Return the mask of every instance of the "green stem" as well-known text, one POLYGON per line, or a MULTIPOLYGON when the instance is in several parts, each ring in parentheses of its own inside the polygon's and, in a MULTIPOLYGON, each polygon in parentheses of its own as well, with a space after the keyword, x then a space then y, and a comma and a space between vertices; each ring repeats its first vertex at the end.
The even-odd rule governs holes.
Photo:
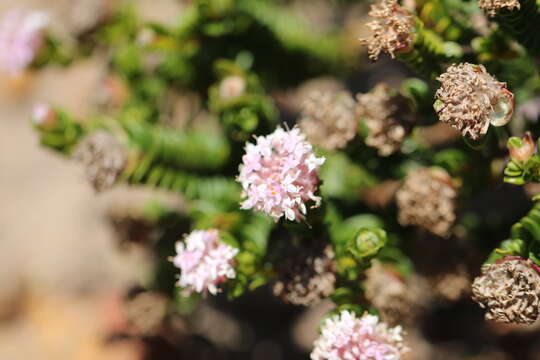
POLYGON ((451 42, 446 42, 431 30, 425 30, 422 21, 416 18, 416 34, 412 49, 405 53, 401 53, 397 55, 398 59, 406 63, 417 72, 433 80, 443 72, 443 63, 458 62, 462 55, 461 49, 458 44, 451 42))

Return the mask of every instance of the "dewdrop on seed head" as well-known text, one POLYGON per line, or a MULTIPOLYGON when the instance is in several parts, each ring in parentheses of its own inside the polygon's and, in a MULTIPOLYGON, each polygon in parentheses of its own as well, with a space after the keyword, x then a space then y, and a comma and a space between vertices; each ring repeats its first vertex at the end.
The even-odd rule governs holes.
POLYGON ((271 135, 256 137, 256 144, 246 143, 246 153, 239 168, 240 173, 237 179, 243 187, 243 197, 247 199, 241 203, 242 209, 252 209, 265 213, 277 221, 283 216, 289 220, 302 221, 307 213, 306 202, 313 202, 315 208, 320 205, 321 198, 315 195, 319 184, 318 174, 320 166, 326 161, 324 157, 316 157, 312 150, 311 144, 305 140, 305 137, 297 127, 286 131, 279 126, 271 135))
POLYGON ((21 72, 32 63, 37 53, 44 44, 44 30, 50 21, 47 13, 40 11, 26 11, 19 9, 15 9, 6 13, 0 22, 0 68, 11 75, 15 75, 21 72))
POLYGON ((236 273, 234 267, 234 257, 239 253, 237 249, 225 243, 220 239, 218 230, 213 229, 208 230, 196 230, 192 232, 182 241, 176 242, 176 255, 172 260, 173 264, 181 271, 177 286, 184 288, 184 294, 188 295, 194 292, 205 294, 209 292, 212 296, 219 292, 219 285, 228 280, 236 277, 236 273))
POLYGON ((371 5, 371 9, 368 15, 374 20, 366 24, 372 31, 371 37, 365 39, 361 39, 362 44, 367 46, 370 60, 377 60, 380 53, 385 52, 389 54, 394 58, 395 54, 411 48, 414 38, 414 33, 415 25, 413 16, 405 9, 400 6, 396 0, 382 0, 377 4, 371 5))
POLYGON ((311 354, 311 360, 399 360, 408 350, 403 341, 403 333, 400 326, 391 328, 386 323, 380 322, 378 317, 367 313, 358 319, 354 313, 342 310, 340 314, 327 319, 322 327, 321 334, 314 344, 314 349, 311 354))
POLYGON ((498 81, 488 73, 483 65, 475 65, 467 63, 449 66, 445 72, 436 79, 441 82, 441 87, 437 90, 434 108, 438 114, 440 121, 447 123, 461 132, 463 136, 468 136, 475 141, 487 133, 490 124, 494 126, 504 126, 510 121, 514 108, 514 95, 506 88, 506 84, 498 81))

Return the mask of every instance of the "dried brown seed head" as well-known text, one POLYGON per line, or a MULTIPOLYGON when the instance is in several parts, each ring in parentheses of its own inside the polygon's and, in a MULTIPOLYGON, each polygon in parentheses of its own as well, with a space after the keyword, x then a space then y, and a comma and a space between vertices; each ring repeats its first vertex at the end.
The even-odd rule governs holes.
POLYGON ((540 275, 529 260, 510 258, 506 258, 494 264, 485 264, 482 268, 482 275, 476 278, 472 286, 473 298, 481 307, 486 309, 486 319, 501 322, 508 323, 531 324, 535 322, 539 315, 540 301, 539 297, 540 289, 540 275))
POLYGON ((74 153, 74 158, 84 164, 86 168, 86 175, 88 179, 92 184, 96 191, 103 191, 113 186, 123 171, 127 163, 127 157, 126 150, 114 136, 104 130, 99 130, 88 135, 81 140, 74 153))
POLYGON ((507 10, 511 11, 515 9, 520 9, 520 4, 518 0, 479 0, 478 5, 488 16, 492 17, 502 10, 507 10))
POLYGON ((487 72, 483 65, 475 65, 467 63, 452 65, 446 71, 436 79, 441 82, 441 86, 436 93, 436 100, 434 107, 438 114, 440 120, 461 131, 463 136, 467 136, 475 140, 486 134, 489 125, 502 126, 510 121, 514 107, 514 95, 506 88, 506 84, 498 81, 487 72))
POLYGON ((356 136, 358 124, 354 111, 355 105, 354 99, 346 92, 331 93, 327 92, 312 92, 303 104, 302 116, 299 123, 299 127, 311 143, 324 149, 328 150, 332 150, 344 148, 350 140, 356 136))
POLYGON ((364 123, 368 130, 368 134, 365 140, 366 144, 377 149, 380 156, 388 156, 399 150, 405 138, 409 133, 411 129, 412 119, 412 114, 405 98, 397 92, 384 83, 380 83, 369 93, 357 95, 358 106, 356 110, 361 122, 364 123))
POLYGON ((334 286, 336 278, 335 273, 334 252, 329 244, 323 247, 316 245, 315 247, 306 249, 302 248, 295 249, 291 255, 278 269, 278 279, 274 285, 273 290, 274 294, 281 297, 284 301, 297 305, 301 305, 308 306, 316 303, 334 293, 334 286))
POLYGON ((411 317, 413 310, 413 300, 405 282, 397 273, 375 260, 372 265, 366 272, 366 279, 364 282, 365 295, 367 299, 379 312, 383 320, 391 324, 399 323, 411 317))
POLYGON ((369 58, 373 60, 377 60, 380 53, 385 52, 389 54, 394 58, 396 53, 410 49, 414 38, 414 31, 415 25, 413 16, 406 10, 399 5, 396 0, 382 0, 379 4, 372 4, 369 16, 374 20, 366 24, 371 29, 372 33, 371 37, 365 39, 361 39, 362 44, 368 48, 369 58))
POLYGON ((403 225, 417 225, 439 236, 448 236, 451 228, 456 218, 455 209, 455 203, 457 196, 457 192, 448 173, 442 169, 434 168, 422 168, 412 170, 408 175, 402 187, 397 191, 396 196, 398 211, 398 221, 403 225))

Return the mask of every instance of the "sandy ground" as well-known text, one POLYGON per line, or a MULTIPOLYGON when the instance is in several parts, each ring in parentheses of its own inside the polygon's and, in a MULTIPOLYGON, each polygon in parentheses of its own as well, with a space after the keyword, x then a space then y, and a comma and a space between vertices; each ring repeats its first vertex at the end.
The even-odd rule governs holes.
MULTIPOLYGON (((106 310, 111 298, 140 276, 144 265, 139 256, 120 253, 112 240, 112 234, 103 217, 109 202, 123 190, 97 196, 84 179, 81 168, 76 164, 40 147, 29 121, 32 105, 37 101, 50 101, 82 116, 90 111, 90 99, 94 98, 98 83, 104 67, 104 60, 96 57, 66 69, 50 68, 35 74, 28 74, 16 79, 0 75, 0 218, 0 359, 12 360, 51 359, 57 360, 102 359, 133 359, 135 350, 131 348, 103 346, 101 335, 105 326, 110 326, 110 317, 106 310)), ((71 6, 83 2, 66 0, 51 1, 1 0, 0 15, 12 6, 35 6, 52 10, 56 20, 71 13, 71 6)), ((160 0, 158 7, 152 1, 138 1, 142 14, 167 22, 177 16, 179 7, 171 1, 160 0)), ((87 5, 95 0, 85 0, 87 5)), ((62 25, 55 20, 55 26, 62 25)))

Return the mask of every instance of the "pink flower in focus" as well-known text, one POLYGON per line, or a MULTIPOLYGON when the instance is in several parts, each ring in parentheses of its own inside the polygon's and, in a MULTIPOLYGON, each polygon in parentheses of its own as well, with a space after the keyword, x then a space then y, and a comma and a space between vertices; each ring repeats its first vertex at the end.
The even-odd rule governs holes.
POLYGON ((297 127, 287 131, 279 127, 273 133, 267 136, 260 136, 256 138, 256 144, 246 143, 246 151, 239 169, 240 173, 237 179, 243 186, 243 197, 248 198, 240 205, 244 209, 255 209, 273 217, 276 221, 284 215, 287 219, 299 221, 304 219, 307 211, 305 203, 310 200, 315 202, 314 208, 319 206, 321 198, 315 195, 319 181, 318 176, 319 168, 325 161, 324 157, 317 158, 312 151, 312 147, 297 127))
POLYGON ((321 334, 314 344, 314 349, 311 354, 311 360, 399 360, 408 349, 403 343, 402 330, 400 326, 389 328, 387 324, 379 322, 379 317, 365 313, 361 318, 357 318, 354 313, 347 311, 342 311, 340 314, 326 320, 322 328, 321 334))
POLYGON ((192 292, 205 293, 209 292, 214 295, 218 293, 218 285, 223 282, 236 276, 234 268, 234 258, 239 250, 220 241, 218 230, 210 229, 212 230, 196 230, 192 232, 182 241, 176 242, 176 250, 177 254, 172 260, 174 265, 181 270, 178 286, 185 288, 185 294, 189 296, 192 292))
POLYGON ((33 60, 36 54, 40 49, 44 41, 44 33, 43 31, 49 22, 49 17, 45 12, 39 11, 34 11, 28 12, 18 9, 12 10, 5 14, 0 24, 0 68, 6 72, 12 74, 18 74, 28 66, 33 60))

